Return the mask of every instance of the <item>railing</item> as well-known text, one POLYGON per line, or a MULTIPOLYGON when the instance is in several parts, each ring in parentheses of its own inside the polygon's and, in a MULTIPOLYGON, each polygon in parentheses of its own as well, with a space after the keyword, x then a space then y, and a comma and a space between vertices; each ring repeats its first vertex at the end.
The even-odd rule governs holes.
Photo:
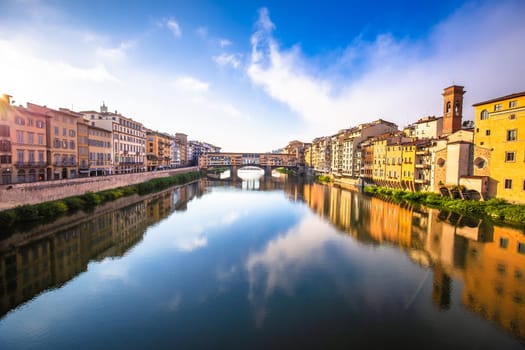
POLYGON ((18 162, 14 163, 15 166, 19 168, 41 167, 45 167, 49 164, 46 162, 33 161, 30 161, 26 162, 18 162))

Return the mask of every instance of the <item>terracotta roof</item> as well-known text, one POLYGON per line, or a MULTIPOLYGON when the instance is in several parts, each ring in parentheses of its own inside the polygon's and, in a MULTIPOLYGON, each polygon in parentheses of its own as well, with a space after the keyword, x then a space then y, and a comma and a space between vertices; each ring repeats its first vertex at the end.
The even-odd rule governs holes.
POLYGON ((473 104, 472 106, 477 106, 490 103, 497 102, 503 100, 525 96, 525 91, 520 92, 504 96, 489 100, 473 104))

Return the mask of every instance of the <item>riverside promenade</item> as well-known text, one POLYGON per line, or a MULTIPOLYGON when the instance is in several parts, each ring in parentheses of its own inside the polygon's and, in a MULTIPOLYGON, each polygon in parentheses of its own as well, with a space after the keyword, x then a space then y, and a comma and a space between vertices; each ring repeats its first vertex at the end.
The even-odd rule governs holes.
POLYGON ((141 183, 156 178, 160 178, 188 172, 197 171, 198 167, 190 167, 171 169, 158 171, 102 176, 37 182, 0 185, 0 211, 10 209, 19 205, 30 204, 35 204, 83 194, 87 192, 95 192, 141 183))

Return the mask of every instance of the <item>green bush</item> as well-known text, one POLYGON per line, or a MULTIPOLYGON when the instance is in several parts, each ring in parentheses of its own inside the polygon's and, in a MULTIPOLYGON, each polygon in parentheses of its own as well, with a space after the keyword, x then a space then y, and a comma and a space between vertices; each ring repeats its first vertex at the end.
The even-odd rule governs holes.
POLYGON ((8 211, 4 211, 0 212, 0 226, 11 226, 17 220, 17 216, 14 210, 6 210, 8 211))
POLYGON ((37 207, 34 205, 23 205, 15 207, 15 210, 17 221, 31 221, 39 219, 39 215, 37 207))
POLYGON ((163 178, 153 179, 147 182, 94 193, 89 191, 79 196, 74 196, 55 201, 41 203, 34 205, 22 205, 10 210, 0 212, 0 227, 8 227, 18 223, 38 220, 44 218, 54 218, 66 212, 73 212, 80 209, 89 210, 93 209, 98 204, 134 194, 144 194, 164 189, 174 185, 186 183, 199 178, 206 174, 201 171, 196 171, 163 178))
POLYGON ((69 211, 72 212, 81 209, 86 205, 84 200, 78 197, 79 196, 73 196, 75 197, 70 197, 63 199, 63 201, 67 206, 69 211))
POLYGON ((95 193, 89 191, 79 197, 84 201, 86 206, 88 207, 92 207, 97 205, 101 203, 101 199, 99 195, 95 193))
POLYGON ((38 212, 39 217, 47 219, 56 217, 68 211, 68 206, 63 201, 59 200, 57 201, 47 202, 35 205, 38 212))

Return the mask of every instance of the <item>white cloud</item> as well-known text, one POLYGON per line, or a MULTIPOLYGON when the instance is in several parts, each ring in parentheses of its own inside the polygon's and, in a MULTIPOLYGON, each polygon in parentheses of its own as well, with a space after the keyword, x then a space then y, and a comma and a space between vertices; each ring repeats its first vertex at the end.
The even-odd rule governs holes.
POLYGON ((220 47, 224 48, 225 47, 229 46, 233 43, 231 41, 227 39, 221 38, 218 42, 220 47))
POLYGON ((188 252, 207 246, 208 242, 207 238, 205 237, 196 237, 188 241, 183 241, 177 242, 176 247, 181 251, 188 252))
POLYGON ((190 76, 187 76, 178 78, 174 82, 174 86, 178 89, 182 91, 191 92, 198 92, 200 93, 208 91, 210 84, 199 80, 190 76))
POLYGON ((178 23, 175 19, 171 18, 169 19, 167 19, 165 23, 166 27, 172 32, 175 37, 179 38, 182 36, 182 32, 180 27, 178 23))
POLYGON ((241 61, 242 55, 238 53, 234 54, 230 54, 222 53, 221 55, 215 56, 212 57, 213 61, 220 66, 230 66, 234 68, 238 68, 241 64, 241 61))
POLYGON ((329 67, 315 67, 301 51, 300 47, 281 48, 273 36, 274 26, 266 9, 262 9, 254 32, 251 38, 252 50, 249 64, 246 71, 252 82, 263 89, 270 97, 286 105, 304 119, 309 126, 311 137, 331 134, 342 128, 379 118, 395 122, 401 127, 425 115, 441 115, 442 89, 453 84, 464 85, 467 92, 465 96, 465 119, 472 119, 471 103, 523 90, 525 67, 521 62, 525 52, 523 45, 516 45, 525 35, 525 27, 521 25, 520 17, 524 10, 522 2, 500 2, 476 7, 468 5, 431 29, 429 37, 418 41, 400 40, 387 33, 379 35, 372 41, 365 41, 358 36, 329 67))
MULTIPOLYGON (((125 41, 121 43, 116 47, 109 47, 111 48, 103 47, 97 47, 96 51, 96 55, 104 59, 115 60, 123 60, 126 56, 126 51, 133 47, 136 43, 132 41, 125 41)), ((86 40, 95 40, 92 38, 87 36, 86 40)))
POLYGON ((208 28, 204 26, 203 26, 196 28, 196 32, 198 36, 204 39, 208 37, 208 28))

